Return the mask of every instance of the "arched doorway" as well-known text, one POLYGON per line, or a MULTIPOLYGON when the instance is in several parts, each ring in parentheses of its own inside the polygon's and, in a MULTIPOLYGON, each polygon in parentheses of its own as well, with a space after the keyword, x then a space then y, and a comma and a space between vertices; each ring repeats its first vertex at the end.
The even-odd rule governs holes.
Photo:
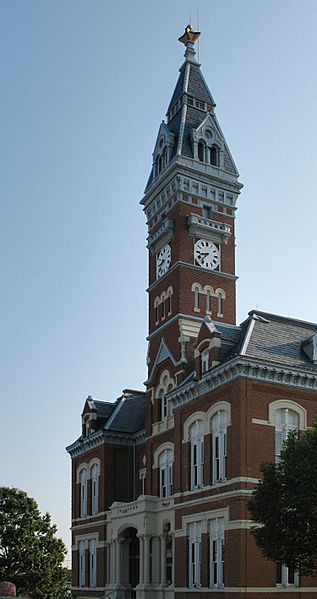
POLYGON ((129 527, 121 531, 120 535, 121 553, 121 570, 122 574, 121 579, 123 585, 129 587, 131 591, 130 597, 135 597, 135 588, 139 583, 140 557, 140 546, 139 539, 137 535, 137 529, 133 527, 129 527))

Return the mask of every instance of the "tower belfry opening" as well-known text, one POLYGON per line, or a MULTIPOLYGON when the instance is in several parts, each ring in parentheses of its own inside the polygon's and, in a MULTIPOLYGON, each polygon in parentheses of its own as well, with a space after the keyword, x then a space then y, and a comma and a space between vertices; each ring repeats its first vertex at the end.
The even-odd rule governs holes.
POLYGON ((255 544, 248 512, 248 500, 260 476, 262 462, 279 460, 283 441, 291 431, 304 431, 317 414, 317 324, 252 310, 241 325, 236 324, 235 222, 238 198, 242 188, 237 168, 216 114, 216 104, 202 73, 195 49, 200 33, 188 25, 179 40, 185 47, 185 55, 164 121, 160 124, 154 147, 150 174, 141 203, 146 217, 149 261, 149 318, 146 390, 125 389, 113 403, 87 396, 82 413, 82 435, 67 448, 72 460, 73 598, 110 596, 114 599, 182 599, 197 592, 230 599, 243 598, 247 592, 251 599, 263 594, 274 599, 278 590, 306 587, 305 592, 317 593, 317 579, 302 577, 284 564, 278 569, 261 555, 255 544))

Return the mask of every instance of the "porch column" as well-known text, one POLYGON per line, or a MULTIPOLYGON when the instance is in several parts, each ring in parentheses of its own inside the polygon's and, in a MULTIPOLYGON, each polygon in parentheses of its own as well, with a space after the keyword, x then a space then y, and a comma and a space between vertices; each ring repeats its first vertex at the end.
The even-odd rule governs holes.
POLYGON ((110 542, 107 542, 106 545, 106 584, 109 585, 110 583, 110 542))
POLYGON ((139 584, 144 584, 144 539, 142 535, 138 535, 139 541, 139 584))
POLYGON ((175 534, 173 533, 171 534, 172 540, 172 584, 175 584, 175 534))
POLYGON ((115 541, 115 582, 120 585, 121 579, 121 558, 120 541, 118 537, 115 541))
POLYGON ((144 536, 144 584, 150 584, 150 537, 148 536, 144 536))
POLYGON ((110 548, 111 546, 110 555, 110 572, 111 572, 110 576, 111 580, 111 584, 113 584, 115 581, 115 546, 114 541, 111 541, 111 543, 110 548))
POLYGON ((162 534, 160 537, 161 545, 161 585, 166 585, 166 535, 162 534))
POLYGON ((155 585, 160 584, 160 538, 157 536, 152 538, 152 583, 157 584, 155 585))

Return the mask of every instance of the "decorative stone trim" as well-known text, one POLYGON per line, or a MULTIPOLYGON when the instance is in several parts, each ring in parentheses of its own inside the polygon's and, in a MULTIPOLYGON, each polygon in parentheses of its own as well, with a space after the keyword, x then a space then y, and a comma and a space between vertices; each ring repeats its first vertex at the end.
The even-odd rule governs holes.
POLYGON ((284 367, 278 364, 274 365, 261 361, 256 361, 241 357, 236 357, 228 362, 217 367, 205 374, 199 382, 192 381, 180 389, 176 389, 168 394, 168 399, 171 403, 171 408, 174 409, 181 405, 215 389, 220 387, 226 383, 242 377, 258 381, 313 390, 317 390, 317 375, 308 370, 284 367))
POLYGON ((169 242, 172 238, 174 234, 174 221, 170 219, 166 219, 160 228, 153 234, 148 236, 147 241, 147 248, 151 250, 151 254, 155 254, 163 245, 169 242))
POLYGON ((230 226, 224 223, 202 217, 196 214, 190 214, 187 219, 189 234, 195 237, 200 237, 225 244, 227 244, 229 236, 231 235, 230 226))
POLYGON ((85 438, 80 438, 65 449, 72 457, 82 455, 93 448, 103 444, 118 445, 138 445, 144 442, 146 437, 145 429, 141 430, 133 435, 126 435, 123 433, 108 431, 100 431, 95 434, 85 438))

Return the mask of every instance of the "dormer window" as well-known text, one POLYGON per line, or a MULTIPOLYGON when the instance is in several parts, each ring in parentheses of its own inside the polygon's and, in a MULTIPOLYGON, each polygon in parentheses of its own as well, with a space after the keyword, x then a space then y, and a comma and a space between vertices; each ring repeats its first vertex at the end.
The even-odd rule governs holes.
POLYGON ((206 349, 202 352, 201 357, 201 370, 202 374, 206 373, 208 371, 209 367, 209 349, 206 349))
POLYGON ((210 164, 214 166, 219 166, 219 150, 218 146, 214 144, 210 146, 203 141, 201 139, 198 143, 198 157, 199 161, 204 162, 210 164))

